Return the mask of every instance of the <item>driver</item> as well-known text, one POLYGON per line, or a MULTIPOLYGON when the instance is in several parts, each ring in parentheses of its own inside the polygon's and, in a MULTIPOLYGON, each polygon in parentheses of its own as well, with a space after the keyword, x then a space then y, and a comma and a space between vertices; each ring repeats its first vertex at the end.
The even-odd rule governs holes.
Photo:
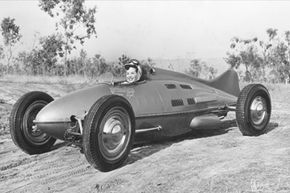
POLYGON ((141 69, 139 61, 135 59, 131 59, 128 63, 125 64, 126 74, 126 82, 124 83, 130 84, 136 82, 140 79, 142 73, 142 69, 141 69))

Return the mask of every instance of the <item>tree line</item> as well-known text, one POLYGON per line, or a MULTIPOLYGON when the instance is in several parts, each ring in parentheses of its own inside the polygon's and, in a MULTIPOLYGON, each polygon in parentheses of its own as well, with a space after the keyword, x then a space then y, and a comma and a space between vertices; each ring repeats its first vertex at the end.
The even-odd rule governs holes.
POLYGON ((229 64, 231 68, 240 69, 239 72, 240 76, 243 80, 251 82, 254 81, 259 81, 277 83, 289 83, 290 73, 290 31, 286 31, 282 34, 278 34, 278 29, 270 28, 266 30, 268 40, 262 40, 256 37, 249 39, 244 39, 236 37, 232 38, 229 51, 225 57, 225 61, 229 64))
MULTIPOLYGON (((0 46, 0 75, 6 74, 45 75, 67 76, 69 75, 80 75, 88 77, 96 77, 106 72, 111 72, 116 76, 120 76, 124 74, 124 70, 123 66, 131 57, 122 54, 116 61, 110 62, 106 61, 100 54, 96 54, 92 57, 88 57, 86 50, 80 49, 78 56, 72 56, 71 54, 78 46, 82 46, 89 38, 96 38, 95 19, 96 7, 90 8, 86 8, 83 0, 39 0, 39 8, 50 16, 56 20, 55 27, 55 33, 47 36, 36 37, 31 50, 22 51, 15 53, 15 46, 21 42, 22 36, 20 26, 17 25, 14 18, 7 17, 2 19, 0 29, 3 42, 0 46)), ((255 81, 272 82, 276 83, 281 82, 288 83, 290 76, 290 31, 286 31, 283 35, 279 35, 277 29, 269 28, 266 32, 268 36, 268 40, 262 40, 256 37, 250 39, 246 39, 235 37, 231 39, 229 49, 224 60, 229 64, 229 68, 233 68, 237 69, 241 79, 245 81, 255 81)), ((185 72, 195 77, 211 79, 216 77, 217 71, 214 67, 198 59, 195 58, 190 61, 189 67, 185 72)), ((155 65, 154 61, 150 58, 146 60, 140 61, 144 64, 151 66, 155 65)))

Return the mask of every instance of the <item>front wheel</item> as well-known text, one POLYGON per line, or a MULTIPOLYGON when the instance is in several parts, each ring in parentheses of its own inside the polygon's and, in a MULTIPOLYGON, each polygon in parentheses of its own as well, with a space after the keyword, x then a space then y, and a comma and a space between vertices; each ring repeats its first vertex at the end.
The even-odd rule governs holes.
POLYGON ((243 135, 251 136, 255 136, 260 135, 266 132, 267 126, 269 122, 271 114, 271 101, 269 93, 267 89, 263 85, 259 84, 250 84, 243 89, 240 94, 238 98, 236 110, 236 116, 237 124, 239 128, 243 135))
POLYGON ((38 154, 46 152, 50 149, 56 140, 56 139, 49 136, 45 133, 42 132, 34 125, 33 121, 36 117, 39 111, 54 99, 46 93, 37 91, 33 91, 28 93, 24 95, 15 103, 11 112, 10 119, 10 131, 11 137, 14 143, 25 152, 29 154, 38 154))
POLYGON ((109 95, 101 98, 92 106, 85 120, 85 124, 83 136, 83 147, 84 153, 88 161, 92 166, 101 171, 109 171, 119 167, 124 163, 127 158, 131 148, 135 131, 135 119, 132 108, 128 101, 122 97, 115 95, 109 95))

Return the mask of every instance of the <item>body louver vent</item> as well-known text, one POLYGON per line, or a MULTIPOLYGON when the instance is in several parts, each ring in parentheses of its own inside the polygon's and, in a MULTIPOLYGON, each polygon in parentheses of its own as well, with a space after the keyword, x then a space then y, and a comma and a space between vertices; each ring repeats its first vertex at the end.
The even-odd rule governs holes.
POLYGON ((190 85, 180 84, 180 87, 184 89, 192 89, 190 85))
POLYGON ((169 89, 175 89, 176 87, 176 85, 174 84, 165 84, 165 86, 169 89))
POLYGON ((173 106, 183 106, 184 104, 182 99, 174 99, 176 100, 171 100, 172 107, 173 106))
POLYGON ((192 105, 196 103, 194 99, 195 98, 187 98, 187 103, 190 105, 192 105))

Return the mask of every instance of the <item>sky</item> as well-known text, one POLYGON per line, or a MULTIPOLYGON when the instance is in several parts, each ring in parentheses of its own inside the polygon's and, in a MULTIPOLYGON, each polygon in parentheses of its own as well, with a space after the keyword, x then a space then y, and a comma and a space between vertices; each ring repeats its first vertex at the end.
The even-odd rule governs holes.
MULTIPOLYGON (((144 59, 149 57, 166 59, 185 58, 191 59, 196 58, 206 61, 213 58, 224 58, 229 48, 231 38, 235 36, 246 39, 256 37, 262 39, 266 39, 266 30, 269 28, 277 28, 281 34, 290 29, 290 1, 252 1, 248 0, 244 1, 224 1, 219 0, 215 1, 86 1, 86 7, 97 6, 96 23, 97 38, 88 40, 83 48, 87 51, 89 55, 100 54, 108 60, 116 60, 122 54, 127 54, 133 58, 144 59)), ((18 49, 27 50, 31 49, 35 43, 36 37, 48 35, 55 32, 55 20, 50 17, 38 7, 38 1, 34 0, 10 0, 8 1, 0 0, 0 21, 5 17, 10 17, 15 18, 15 23, 20 26, 21 34, 23 35, 22 44, 18 46, 18 49)))

